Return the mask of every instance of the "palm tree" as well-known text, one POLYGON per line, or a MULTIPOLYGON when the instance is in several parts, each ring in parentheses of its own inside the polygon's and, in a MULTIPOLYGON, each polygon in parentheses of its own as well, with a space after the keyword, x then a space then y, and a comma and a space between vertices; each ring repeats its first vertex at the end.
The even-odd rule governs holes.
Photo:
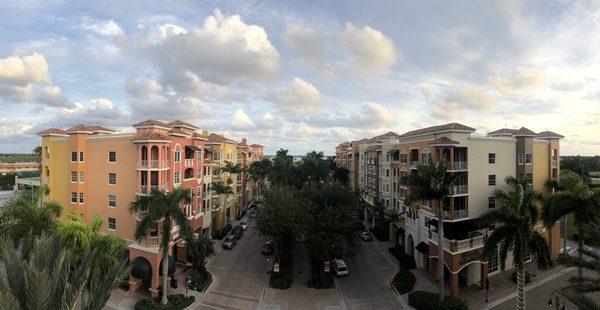
POLYGON ((56 231, 57 235, 71 251, 74 261, 78 262, 82 260, 85 253, 92 251, 96 254, 92 257, 90 275, 85 287, 83 294, 83 301, 87 304, 86 309, 92 308, 96 308, 100 309, 108 299, 113 288, 121 282, 129 273, 126 263, 119 260, 127 248, 122 238, 115 236, 102 234, 100 230, 103 222, 99 216, 94 217, 88 225, 82 216, 74 212, 70 216, 70 221, 60 223, 56 231))
POLYGON ((426 165, 419 165, 415 174, 410 176, 411 191, 406 200, 406 205, 410 205, 414 202, 420 200, 429 200, 437 202, 437 217, 438 223, 437 242, 438 266, 437 265, 439 298, 442 302, 444 298, 444 268, 443 259, 444 255, 443 242, 443 233, 444 203, 448 195, 452 194, 453 188, 460 174, 447 173, 447 164, 443 159, 437 166, 433 161, 426 165))
POLYGON ((222 173, 223 172, 227 172, 229 174, 228 177, 227 183, 230 184, 234 181, 230 177, 234 174, 239 174, 243 172, 244 171, 240 164, 238 163, 234 164, 233 162, 229 161, 225 161, 225 166, 221 168, 222 173))
POLYGON ((155 190, 148 196, 138 196, 137 200, 132 202, 129 209, 132 214, 144 210, 146 214, 139 223, 135 231, 135 239, 138 240, 147 236, 151 229, 156 226, 158 222, 162 221, 162 227, 160 247, 162 251, 162 267, 163 273, 162 278, 162 304, 167 304, 167 289, 168 265, 168 254, 170 247, 171 231, 173 223, 179 226, 179 231, 184 240, 191 240, 192 228, 189 220, 181 208, 181 204, 190 204, 192 201, 192 195, 189 189, 179 188, 167 193, 167 192, 155 190))
MULTIPOLYGON (((554 225, 557 220, 567 215, 572 214, 574 218, 574 224, 578 229, 578 247, 579 257, 582 257, 584 245, 583 225, 596 223, 600 214, 600 189, 592 189, 577 175, 573 173, 562 177, 558 185, 559 191, 547 198, 542 214, 545 226, 548 228, 554 225)), ((578 273, 579 277, 583 277, 583 268, 579 268, 578 273)))
POLYGON ((62 206, 54 202, 48 202, 40 205, 42 194, 48 190, 43 188, 37 190, 33 193, 26 192, 6 202, 4 207, 0 212, 0 237, 10 238, 16 244, 22 244, 26 253, 30 251, 37 237, 49 235, 56 229, 59 217, 62 211, 62 206), (39 197, 37 202, 35 197, 39 197))
MULTIPOLYGON (((595 272, 591 274, 596 275, 596 278, 582 277, 572 277, 570 280, 571 284, 564 287, 558 292, 567 298, 580 309, 600 309, 600 305, 585 295, 585 293, 598 292, 600 291, 600 277, 597 276, 600 272, 600 255, 587 250, 583 248, 582 253, 585 257, 575 257, 568 255, 564 255, 558 258, 557 263, 571 267, 584 268, 595 272)), ((600 242, 600 229, 596 226, 588 225, 584 225, 583 230, 590 239, 600 242)))
POLYGON ((250 179, 257 183, 258 185, 257 191, 257 195, 260 195, 263 191, 265 182, 271 171, 273 164, 271 160, 267 159, 263 159, 259 161, 252 162, 247 170, 250 179))
POLYGON ((188 255, 191 256, 193 267, 198 273, 202 278, 207 274, 206 265, 206 259, 213 257, 216 253, 213 240, 209 239, 208 237, 204 236, 204 237, 192 239, 188 244, 188 255))
POLYGON ((511 251, 517 274, 517 309, 525 309, 525 300, 524 281, 525 271, 524 264, 527 256, 531 255, 532 259, 536 260, 538 268, 543 269, 549 268, 553 265, 549 247, 543 235, 533 228, 538 220, 538 210, 535 204, 538 196, 527 181, 519 181, 512 177, 507 177, 505 181, 512 188, 508 191, 496 189, 493 194, 498 203, 499 207, 488 211, 479 218, 483 225, 497 225, 486 241, 482 254, 489 260, 493 259, 498 251, 501 270, 504 270, 509 251, 511 251))
POLYGON ((225 210, 224 209, 225 201, 227 196, 233 194, 233 190, 231 186, 226 184, 222 182, 214 182, 211 186, 211 190, 215 192, 219 197, 220 216, 221 218, 221 227, 225 225, 225 218, 223 214, 225 210))

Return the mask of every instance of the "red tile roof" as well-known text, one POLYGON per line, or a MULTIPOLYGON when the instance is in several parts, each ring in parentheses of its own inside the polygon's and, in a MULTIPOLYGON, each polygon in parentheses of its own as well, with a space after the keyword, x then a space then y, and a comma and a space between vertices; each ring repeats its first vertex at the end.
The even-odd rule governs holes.
POLYGON ((263 148, 265 147, 259 144, 253 144, 251 145, 250 146, 250 147, 255 148, 263 148))
POLYGON ((185 126, 190 127, 195 129, 199 129, 200 128, 190 123, 180 120, 175 120, 166 124, 173 127, 181 127, 185 126))
POLYGON ((553 132, 551 131, 543 131, 541 132, 540 132, 536 135, 540 138, 554 138, 561 139, 565 137, 561 135, 553 132))
POLYGON ((87 127, 82 124, 78 124, 66 130, 67 132, 84 131, 92 131, 87 128, 87 127))
POLYGON ((67 132, 61 129, 57 128, 51 128, 44 130, 37 133, 37 135, 41 136, 54 135, 67 135, 67 132))
POLYGON ((135 135, 134 140, 170 140, 170 139, 165 133, 157 131, 140 131, 142 132, 137 132, 135 135))
POLYGON ((506 128, 501 128, 503 129, 496 130, 488 133, 488 136, 511 136, 518 130, 514 129, 506 128))
POLYGON ((415 130, 407 132, 399 136, 403 138, 423 134, 440 132, 441 131, 448 131, 452 130, 457 131, 467 131, 474 132, 475 129, 459 123, 450 123, 448 124, 428 127, 415 130))
POLYGON ((537 134, 529 129, 524 127, 521 127, 520 129, 516 131, 513 135, 516 137, 521 136, 533 136, 533 137, 537 136, 537 134))
POLYGON ((155 120, 149 119, 132 125, 134 127, 153 126, 158 126, 165 127, 169 128, 170 126, 169 125, 162 122, 155 120))
POLYGON ((212 133, 208 136, 208 140, 211 142, 223 142, 236 143, 236 142, 223 136, 213 133, 212 133))
POLYGON ((372 141, 381 139, 385 137, 399 137, 401 136, 396 133, 391 131, 388 132, 377 136, 372 137, 372 138, 366 140, 372 141))
POLYGON ((170 135, 171 133, 174 134, 184 135, 187 136, 185 137, 190 136, 190 134, 180 130, 174 128, 170 130, 170 135))

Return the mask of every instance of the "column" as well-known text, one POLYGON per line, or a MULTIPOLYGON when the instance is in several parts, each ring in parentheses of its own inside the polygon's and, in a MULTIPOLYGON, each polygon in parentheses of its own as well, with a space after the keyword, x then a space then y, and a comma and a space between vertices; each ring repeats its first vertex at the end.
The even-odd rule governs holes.
POLYGON ((488 263, 486 262, 482 262, 481 265, 481 274, 480 279, 481 285, 480 285, 482 289, 486 289, 487 282, 488 276, 488 263))
POLYGON ((451 296, 457 298, 459 295, 459 280, 458 273, 451 273, 451 296))
POLYGON ((428 257, 429 261, 428 277, 430 282, 435 283, 437 282, 437 258, 428 257))

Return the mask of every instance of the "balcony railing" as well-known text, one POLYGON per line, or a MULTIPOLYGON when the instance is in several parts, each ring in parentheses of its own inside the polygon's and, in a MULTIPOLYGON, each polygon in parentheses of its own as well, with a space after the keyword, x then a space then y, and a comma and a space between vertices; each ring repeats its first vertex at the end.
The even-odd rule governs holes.
MULTIPOLYGON (((443 245, 444 249, 448 250, 451 252, 459 252, 467 250, 471 250, 483 247, 485 243, 485 236, 481 234, 476 232, 472 237, 466 239, 458 240, 450 240, 446 238, 443 238, 443 245)), ((430 240, 437 244, 438 238, 437 233, 431 231, 431 236, 430 240)))
POLYGON ((454 170, 467 170, 468 168, 467 161, 454 161, 453 171, 454 170))
POLYGON ((417 169, 418 163, 418 161, 410 161, 410 168, 413 169, 417 169))
POLYGON ((185 159, 185 166, 188 167, 194 166, 194 159, 185 159))
POLYGON ((159 244, 159 237, 157 236, 150 236, 149 238, 145 237, 140 238, 140 242, 139 243, 144 246, 146 246, 157 247, 159 244))
POLYGON ((551 163, 552 167, 556 167, 558 166, 558 162, 557 160, 553 158, 551 161, 551 163))
POLYGON ((468 216, 468 209, 459 209, 457 210, 447 210, 449 211, 444 210, 444 219, 450 220, 454 220, 458 219, 467 218, 468 216))
POLYGON ((164 169, 169 168, 169 163, 168 161, 160 160, 142 160, 138 162, 138 168, 143 169, 164 169))
POLYGON ((453 186, 453 194, 456 195, 468 194, 468 185, 455 185, 457 186, 453 186))
POLYGON ((139 187, 138 185, 137 193, 140 194, 146 194, 150 193, 155 190, 159 190, 160 191, 165 190, 168 188, 164 185, 160 185, 162 186, 156 185, 140 185, 139 187))

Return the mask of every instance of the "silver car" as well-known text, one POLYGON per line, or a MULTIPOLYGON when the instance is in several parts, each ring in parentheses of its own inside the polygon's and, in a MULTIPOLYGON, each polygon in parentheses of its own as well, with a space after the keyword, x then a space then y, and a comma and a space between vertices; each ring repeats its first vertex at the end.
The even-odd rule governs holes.
POLYGON ((241 226, 244 231, 247 230, 248 226, 248 224, 249 224, 247 220, 242 220, 239 225, 241 226))

